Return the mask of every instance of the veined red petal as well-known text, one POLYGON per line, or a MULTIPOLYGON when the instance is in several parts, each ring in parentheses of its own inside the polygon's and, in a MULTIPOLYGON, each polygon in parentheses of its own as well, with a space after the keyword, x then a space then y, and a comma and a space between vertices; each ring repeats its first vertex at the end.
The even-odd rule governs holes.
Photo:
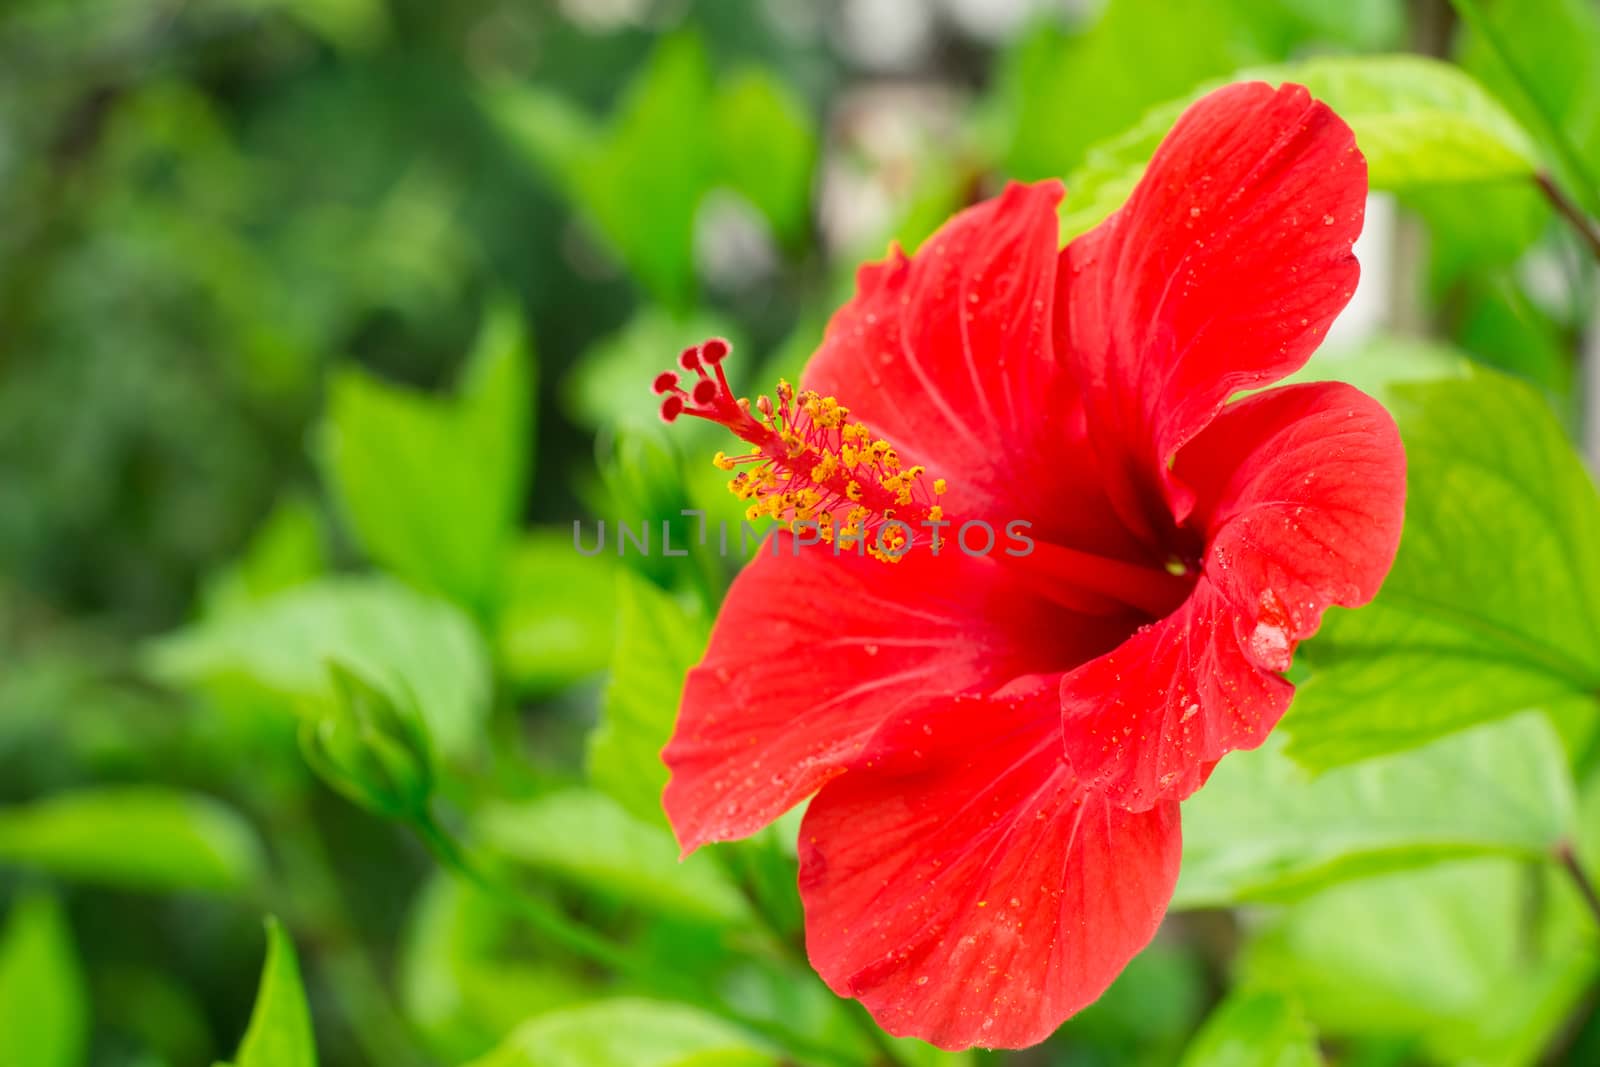
POLYGON ((999 196, 956 214, 910 257, 895 249, 887 260, 860 269, 856 296, 835 315, 803 378, 803 385, 847 403, 857 418, 950 483, 942 504, 951 516, 1032 520, 1039 535, 1105 554, 1120 552, 1128 539, 1104 499, 1072 378, 1053 355, 1051 329, 1057 267, 1059 182, 1012 184, 999 196))
POLYGON ((676 733, 662 755, 672 773, 663 803, 683 848, 749 835, 809 795, 857 756, 883 721, 963 692, 990 693, 1020 676, 1082 660, 1108 648, 1104 621, 1067 615, 1033 594, 993 560, 946 548, 936 556, 924 546, 893 565, 814 544, 795 553, 791 534, 779 534, 776 559, 768 543, 735 581, 718 616, 704 660, 687 676, 676 733))
POLYGON ((1171 517, 1182 523, 1193 503, 1193 493, 1169 467, 1179 448, 1203 429, 1235 391, 1270 383, 1302 366, 1354 291, 1359 269, 1350 247, 1362 228, 1367 169, 1348 125, 1300 86, 1250 83, 1225 86, 1195 103, 1168 134, 1128 202, 1102 224, 1066 247, 1058 280, 1056 350, 1073 368, 1083 395, 1091 440, 1109 474, 1109 491, 1125 522, 1149 538, 1171 517))
POLYGON ((1403 520, 1405 459, 1397 429, 1387 412, 1373 399, 1342 383, 1316 383, 1268 390, 1231 405, 1178 455, 1177 473, 1198 494, 1194 520, 1205 532, 1204 574, 1188 602, 1170 617, 1141 630, 1117 649, 1067 674, 1062 683, 1063 733, 1068 759, 1079 773, 1131 810, 1186 797, 1202 784, 1211 765, 1228 751, 1260 745, 1288 706, 1293 687, 1281 678, 1297 643, 1315 631, 1328 605, 1362 605, 1375 594, 1395 557, 1403 520))
POLYGON ((829 783, 813 801, 802 824, 800 888, 806 911, 808 952, 815 969, 838 994, 859 998, 889 1033, 919 1037, 944 1048, 1029 1046, 1043 1040, 1066 1018, 1096 999, 1157 930, 1176 881, 1182 844, 1176 803, 1133 814, 1082 788, 1062 759, 1058 738, 1054 677, 1034 680, 1030 691, 984 700, 955 700, 927 717, 897 722, 841 777, 829 783))
POLYGON ((1198 494, 1194 522, 1207 533, 1206 571, 1243 618, 1241 631, 1261 667, 1286 670, 1289 660, 1274 653, 1286 640, 1292 643, 1313 634, 1327 605, 1358 606, 1373 598, 1393 563, 1403 523, 1407 463, 1398 430, 1390 414, 1374 399, 1347 384, 1330 382, 1301 384, 1268 390, 1228 406, 1214 423, 1180 453, 1176 471, 1198 494))

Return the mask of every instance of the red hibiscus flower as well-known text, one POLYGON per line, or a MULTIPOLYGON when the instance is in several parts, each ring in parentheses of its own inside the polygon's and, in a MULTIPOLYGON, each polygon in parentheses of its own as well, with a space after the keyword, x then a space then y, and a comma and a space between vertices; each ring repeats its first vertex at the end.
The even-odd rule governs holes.
POLYGON ((723 423, 750 446, 747 455, 717 457, 752 510, 796 525, 741 572, 720 612, 704 661, 687 676, 678 726, 663 756, 672 771, 664 805, 684 849, 748 835, 810 796, 801 832, 800 879, 811 962, 835 992, 860 999, 887 1030, 949 1047, 1031 1045, 1097 997, 1154 934, 1172 894, 1180 857, 1179 806, 1227 751, 1259 745, 1287 707, 1293 688, 1280 674, 1328 606, 1370 600, 1391 564, 1402 525, 1404 458, 1394 423, 1374 400, 1343 384, 1299 384, 1232 398, 1300 368, 1354 290, 1366 178, 1350 129, 1301 87, 1255 84, 1219 89, 1182 116, 1124 208, 1058 253, 1058 183, 1018 186, 953 218, 916 253, 862 268, 857 296, 834 317, 801 385, 751 406, 727 389, 719 340, 684 353, 693 388, 668 371, 656 381, 667 419, 691 414, 723 423), (1017 519, 1025 538, 985 543, 1017 519))

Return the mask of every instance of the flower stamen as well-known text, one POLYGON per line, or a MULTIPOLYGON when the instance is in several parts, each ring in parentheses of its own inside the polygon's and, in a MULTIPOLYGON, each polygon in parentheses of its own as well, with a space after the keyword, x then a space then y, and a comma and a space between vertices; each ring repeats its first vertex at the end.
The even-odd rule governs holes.
POLYGON ((712 461, 721 470, 735 472, 728 488, 741 500, 749 501, 746 519, 770 517, 796 531, 814 531, 821 541, 892 563, 917 543, 927 543, 944 518, 937 499, 948 488, 943 478, 927 482, 925 467, 905 464, 889 442, 876 437, 837 400, 778 381, 774 399, 763 394, 754 402, 735 396, 720 365, 731 350, 725 339, 713 338, 681 352, 677 365, 699 378, 685 391, 675 371, 664 371, 653 380, 653 390, 662 397, 661 418, 669 424, 684 414, 718 423, 752 447, 750 452, 731 456, 719 451, 712 461))

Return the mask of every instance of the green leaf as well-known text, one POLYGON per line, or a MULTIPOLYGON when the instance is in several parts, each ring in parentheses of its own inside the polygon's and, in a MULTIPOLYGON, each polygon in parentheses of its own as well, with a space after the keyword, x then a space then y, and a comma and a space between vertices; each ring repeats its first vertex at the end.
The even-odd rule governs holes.
POLYGON ((604 129, 599 131, 543 90, 504 86, 484 98, 489 114, 536 165, 547 171, 648 292, 669 308, 681 311, 692 305, 695 291, 693 239, 696 210, 716 171, 711 116, 714 110, 711 70, 699 39, 686 31, 663 37, 642 72, 630 83, 604 129))
POLYGON ((1487 724, 1437 741, 1416 750, 1355 764, 1314 777, 1282 753, 1282 740, 1276 732, 1260 750, 1232 754, 1184 808, 1184 860, 1174 907, 1200 907, 1301 896, 1330 883, 1396 868, 1427 865, 1446 857, 1494 852, 1540 860, 1573 828, 1575 803, 1562 744, 1545 717, 1533 712, 1506 722, 1487 724))
POLYGON ((1559 129, 1577 154, 1580 170, 1556 154, 1549 160, 1570 192, 1593 214, 1600 207, 1600 110, 1593 105, 1600 92, 1600 67, 1593 59, 1600 51, 1600 12, 1590 0, 1492 0, 1478 4, 1500 50, 1509 55, 1522 79, 1515 82, 1494 48, 1465 20, 1457 54, 1461 65, 1515 112, 1530 132, 1542 130, 1535 106, 1559 129))
POLYGON ((316 1067, 317 1057, 312 1026, 294 947, 276 919, 267 920, 268 950, 255 1005, 249 1025, 235 1060, 235 1067, 316 1067))
POLYGON ((326 571, 321 515, 311 502, 301 496, 289 496, 279 502, 252 538, 242 557, 227 570, 208 582, 205 591, 206 614, 216 615, 243 607, 318 576, 326 571))
POLYGON ((1600 692, 1600 554, 1600 495, 1543 399, 1529 386, 1481 369, 1462 379, 1397 386, 1389 392, 1409 457, 1408 514, 1396 564, 1375 601, 1358 612, 1330 611, 1320 634, 1303 649, 1312 671, 1285 719, 1290 755, 1311 767, 1326 767, 1413 746, 1452 731, 1524 709, 1591 699, 1600 692))
MULTIPOLYGON (((1005 62, 1002 75, 1003 103, 1011 118, 1005 168, 1009 175, 1026 180, 1059 176, 1081 165, 1088 147, 1132 125, 1153 104, 1187 94, 1199 83, 1220 77, 1242 65, 1274 59, 1249 32, 1248 19, 1237 18, 1233 4, 1173 4, 1164 0, 1111 0, 1101 17, 1086 29, 1071 33, 1046 24, 1022 38, 1005 62)), ((1076 183, 1068 183, 1074 197, 1081 193, 1076 183)))
POLYGON ((1502 1065, 1533 1063, 1597 974, 1592 916, 1584 914, 1569 886, 1555 882, 1556 872, 1498 859, 1479 859, 1343 884, 1295 906, 1265 928, 1245 953, 1241 980, 1281 990, 1302 1002, 1314 1026, 1330 1035, 1383 1034, 1421 1041, 1426 1062, 1502 1065))
POLYGON ((456 397, 439 398, 390 385, 354 368, 338 373, 330 386, 329 412, 321 434, 321 460, 342 511, 368 555, 388 569, 430 591, 441 593, 478 614, 487 615, 494 605, 503 553, 519 522, 531 448, 530 417, 533 372, 519 315, 510 305, 498 305, 488 314, 456 397))
MULTIPOLYGON (((601 671, 609 659, 616 619, 616 569, 612 557, 580 555, 569 529, 540 529, 529 532, 510 554, 502 583, 505 594, 497 620, 496 639, 498 659, 505 674, 520 690, 545 693, 601 671)), ((584 530, 586 544, 593 530, 584 530)))
POLYGON ((505 1033, 533 1014, 581 1001, 593 995, 593 980, 561 968, 559 964, 528 950, 528 934, 512 910, 466 882, 440 873, 425 884, 413 905, 401 946, 397 983, 408 1018, 423 1032, 440 1059, 454 1064, 489 1051, 505 1033))
POLYGON ((805 107, 775 77, 757 67, 735 73, 718 88, 713 119, 719 179, 748 199, 767 219, 780 243, 791 250, 804 246, 809 230, 813 173, 818 152, 816 135, 805 107))
POLYGON ((73 790, 27 804, 0 808, 0 862, 41 870, 62 877, 129 888, 164 891, 179 890, 221 893, 237 893, 260 883, 265 866, 261 843, 251 826, 229 808, 209 798, 156 786, 110 786, 73 790))
POLYGON ((523 1024, 497 1050, 474 1062, 469 1067, 684 1067, 694 1056, 743 1054, 744 1058, 731 1062, 776 1067, 777 1057, 761 1054, 759 1044, 721 1020, 684 1005, 649 1000, 616 998, 549 1013, 523 1024))
MULTIPOLYGON (((1234 80, 1301 83, 1348 122, 1368 163, 1370 185, 1375 189, 1404 190, 1427 186, 1532 178, 1539 157, 1527 133, 1481 86, 1452 65, 1421 56, 1327 57, 1240 72, 1234 80)), ((1138 181, 1155 150, 1185 108, 1220 82, 1151 110, 1137 126, 1089 151, 1085 164, 1066 179, 1070 195, 1062 209, 1064 237, 1072 237, 1092 227, 1122 203, 1138 181)))
POLYGON ((57 899, 38 892, 17 897, 0 933, 0 1032, 0 1062, 10 1067, 77 1067, 86 1061, 90 1021, 86 987, 67 919, 57 899))
POLYGON ((480 813, 476 825, 483 842, 498 853, 536 871, 554 875, 584 889, 664 913, 706 922, 732 924, 750 917, 744 898, 709 854, 698 854, 679 861, 679 849, 670 834, 655 825, 634 819, 605 794, 590 790, 569 790, 525 802, 490 804, 480 813))
POLYGON ((1184 1054, 1180 1067, 1319 1067, 1323 1062, 1313 1030, 1296 1004, 1282 995, 1265 991, 1234 991, 1215 1009, 1184 1054))
POLYGON ((172 682, 192 684, 244 680, 283 700, 289 709, 298 710, 334 697, 326 665, 334 660, 345 663, 399 702, 415 702, 439 752, 462 759, 478 745, 490 698, 490 670, 482 644, 470 621, 451 605, 384 577, 337 577, 302 585, 261 602, 248 611, 201 623, 154 642, 146 657, 154 674, 172 682))
POLYGON ((589 737, 587 765, 591 781, 620 802, 632 815, 660 826, 666 823, 660 800, 668 775, 659 755, 672 733, 686 672, 702 656, 709 633, 707 622, 688 613, 676 600, 641 578, 625 572, 618 575, 619 618, 610 679, 604 693, 600 721, 589 737))

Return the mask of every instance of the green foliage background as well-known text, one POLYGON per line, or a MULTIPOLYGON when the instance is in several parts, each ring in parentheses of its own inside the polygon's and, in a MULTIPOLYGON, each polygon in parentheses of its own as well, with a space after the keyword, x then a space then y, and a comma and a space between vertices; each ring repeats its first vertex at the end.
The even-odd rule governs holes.
POLYGON ((1119 0, 1030 4, 752 0, 9 0, 0 11, 0 1063, 10 1067, 456 1067, 754 1067, 758 1065, 1500 1065, 1600 1063, 1600 931, 1578 888, 1600 869, 1600 499, 1576 442, 1595 435, 1600 174, 1600 10, 1588 0, 1119 0), (1305 82, 1349 120, 1396 218, 1370 253, 1390 263, 1377 332, 1321 353, 1302 376, 1347 378, 1381 395, 1400 419, 1412 467, 1407 531, 1393 576, 1374 606, 1333 615, 1300 657, 1296 706, 1263 751, 1232 756, 1185 809, 1185 869, 1167 926, 1103 999, 1034 1051, 951 1054, 885 1036, 804 964, 791 822, 680 864, 657 800, 682 671, 698 657, 733 564, 698 548, 683 558, 575 554, 571 521, 675 522, 677 544, 693 542, 682 508, 733 515, 703 434, 658 425, 645 383, 684 345, 718 332, 736 342, 735 384, 757 389, 803 363, 861 260, 910 243, 1006 178, 1066 177, 1065 231, 1080 233, 1117 206, 1186 100, 1242 76, 1305 82))

